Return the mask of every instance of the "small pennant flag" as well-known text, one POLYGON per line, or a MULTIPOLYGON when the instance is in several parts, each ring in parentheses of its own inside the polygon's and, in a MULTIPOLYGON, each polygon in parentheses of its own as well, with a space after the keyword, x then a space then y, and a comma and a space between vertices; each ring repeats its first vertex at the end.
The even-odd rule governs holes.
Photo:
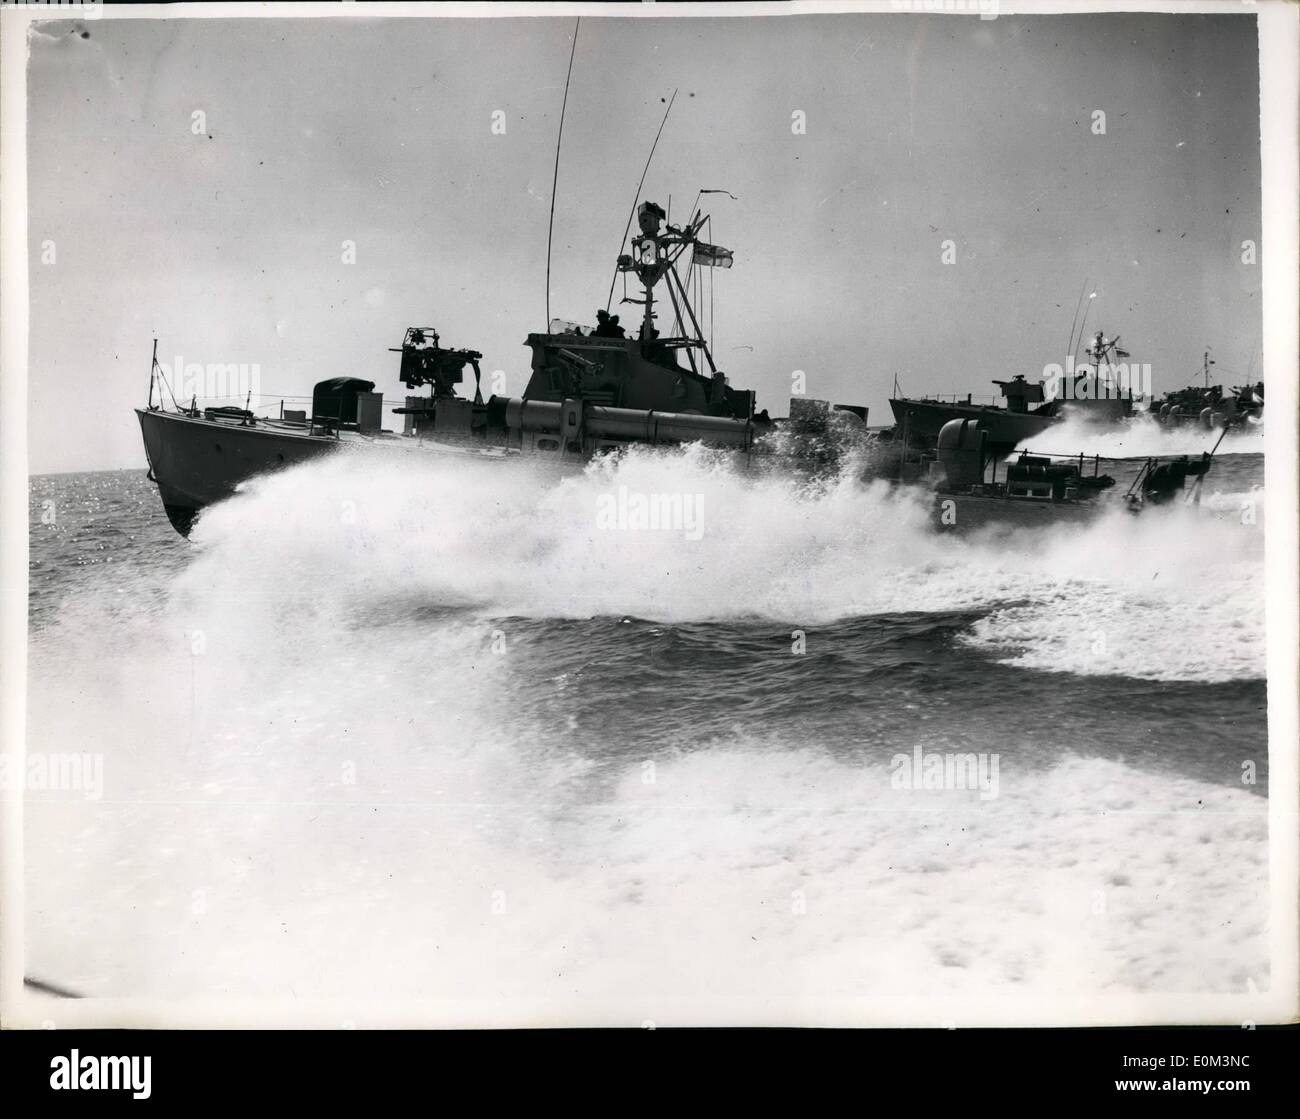
POLYGON ((694 247, 694 254, 692 260, 693 265, 714 267, 731 268, 733 263, 733 254, 731 250, 714 245, 701 242, 697 242, 694 247))

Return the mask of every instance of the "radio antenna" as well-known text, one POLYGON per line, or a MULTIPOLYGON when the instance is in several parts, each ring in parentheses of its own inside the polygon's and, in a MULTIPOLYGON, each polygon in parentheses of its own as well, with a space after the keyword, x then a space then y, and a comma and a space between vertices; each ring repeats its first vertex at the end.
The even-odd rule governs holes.
POLYGON ((564 91, 558 132, 548 230, 546 276, 546 331, 550 330, 550 283, 553 227, 561 145, 568 94, 581 16, 575 22, 573 38, 564 91))
MULTIPOLYGON (((626 243, 632 220, 636 211, 636 206, 649 167, 678 90, 674 89, 666 110, 653 143, 637 187, 623 236, 620 242, 620 249, 626 243)), ((612 302, 612 296, 618 273, 616 265, 607 299, 606 309, 607 313, 612 302)))

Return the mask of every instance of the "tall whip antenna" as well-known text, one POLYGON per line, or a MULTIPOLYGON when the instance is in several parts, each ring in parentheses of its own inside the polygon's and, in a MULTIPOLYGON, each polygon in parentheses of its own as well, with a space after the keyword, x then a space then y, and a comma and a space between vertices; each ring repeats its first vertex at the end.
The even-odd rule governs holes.
MULTIPOLYGON (((674 89, 652 146, 636 190, 623 237, 620 243, 620 250, 626 242, 631 223, 636 211, 636 204, 658 142, 678 91, 674 89)), ((612 303, 612 296, 617 278, 618 270, 616 265, 611 281, 606 307, 607 313, 612 303)))
POLYGON ((568 94, 580 22, 580 16, 575 23, 571 53, 567 72, 558 133, 548 229, 546 280, 546 328, 548 332, 551 319, 549 302, 553 227, 561 145, 568 94))

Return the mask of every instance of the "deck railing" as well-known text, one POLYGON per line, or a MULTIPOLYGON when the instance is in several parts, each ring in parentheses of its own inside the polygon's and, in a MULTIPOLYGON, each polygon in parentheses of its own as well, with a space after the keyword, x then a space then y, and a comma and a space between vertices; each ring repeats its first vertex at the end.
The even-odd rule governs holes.
POLYGON ((912 399, 919 403, 962 404, 977 406, 996 405, 1001 398, 996 396, 946 393, 947 394, 929 393, 912 399))

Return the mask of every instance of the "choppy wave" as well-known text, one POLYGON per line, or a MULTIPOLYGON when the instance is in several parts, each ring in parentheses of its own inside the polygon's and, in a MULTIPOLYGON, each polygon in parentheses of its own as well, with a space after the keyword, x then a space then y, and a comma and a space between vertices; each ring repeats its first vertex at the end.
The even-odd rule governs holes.
MULTIPOLYGON (((1119 512, 1096 523, 957 538, 932 531, 923 493, 843 476, 821 482, 739 472, 726 460, 698 450, 672 453, 633 452, 558 480, 515 464, 453 466, 443 461, 332 460, 252 482, 244 495, 206 513, 194 535, 203 552, 182 580, 181 591, 197 602, 239 600, 280 617, 291 611, 368 614, 377 621, 414 608, 460 608, 497 616, 554 617, 631 616, 673 623, 757 617, 798 625, 905 611, 987 610, 991 615, 970 634, 972 644, 1030 667, 1155 679, 1229 680, 1263 675, 1262 530, 1223 497, 1220 518, 1180 506, 1132 516, 1119 512), (648 529, 617 519, 618 504, 659 495, 697 511, 694 521, 648 529)), ((223 611, 215 624, 236 624, 223 611)))
MULTIPOLYGON (((634 453, 558 480, 507 464, 474 469, 424 459, 332 459, 259 480, 202 518, 181 574, 157 597, 158 570, 122 571, 109 603, 87 575, 31 646, 30 749, 89 749, 104 755, 103 795, 29 794, 27 820, 29 970, 91 995, 453 1000, 460 1020, 627 1022, 795 1016, 801 1007, 859 999, 845 1019, 864 1021, 877 998, 1228 991, 1266 986, 1266 803, 1236 779, 1242 757, 1200 757, 1197 778, 1149 752, 1140 712, 1099 732, 1087 699, 1112 685, 1084 680, 1077 720, 1030 718, 998 741, 996 713, 943 704, 945 686, 977 699, 991 657, 1053 686, 1043 670, 1136 679, 1233 680, 1261 674, 1260 531, 1237 520, 1163 509, 1083 527, 953 538, 932 531, 920 496, 847 477, 813 480, 737 473, 715 456, 634 453), (709 621, 784 634, 852 618, 932 612, 952 618, 975 666, 896 644, 872 659, 807 657, 808 674, 720 674, 709 621), (898 748, 1004 750, 997 795, 894 787, 888 758, 898 748), (619 492, 702 496, 700 528, 637 529, 607 517, 619 492), (588 661, 614 658, 618 642, 566 618, 656 618, 637 630, 639 677, 621 680, 622 660, 591 690, 581 678, 588 661), (666 715, 687 680, 755 689, 723 719, 704 720, 706 702, 666 715), (653 638, 678 622, 691 633, 689 648, 653 638), (826 710, 817 673, 840 673, 826 710)), ((1254 734, 1227 737, 1248 761, 1265 749, 1254 734)))
MULTIPOLYGON (((106 800, 34 803, 28 814, 32 967, 89 993, 200 997, 232 993, 294 998, 459 999, 469 1021, 500 1008, 513 1020, 544 1005, 548 1022, 576 1003, 578 1021, 670 1021, 688 1011, 723 1017, 738 1004, 761 1017, 843 998, 1120 991, 1238 991, 1266 983, 1266 804, 1245 791, 1147 772, 1119 762, 1069 758, 1043 770, 1003 764, 997 796, 895 788, 885 763, 836 759, 798 740, 750 732, 686 753, 667 742, 596 765, 508 714, 519 687, 508 658, 493 658, 471 634, 452 628, 437 636, 375 631, 317 643, 311 665, 287 666, 259 689, 232 670, 241 653, 210 643, 196 678, 159 691, 148 721, 109 731, 106 800)), ((85 698, 122 671, 108 664, 85 698)), ((186 664, 179 638, 171 664, 186 664)))

